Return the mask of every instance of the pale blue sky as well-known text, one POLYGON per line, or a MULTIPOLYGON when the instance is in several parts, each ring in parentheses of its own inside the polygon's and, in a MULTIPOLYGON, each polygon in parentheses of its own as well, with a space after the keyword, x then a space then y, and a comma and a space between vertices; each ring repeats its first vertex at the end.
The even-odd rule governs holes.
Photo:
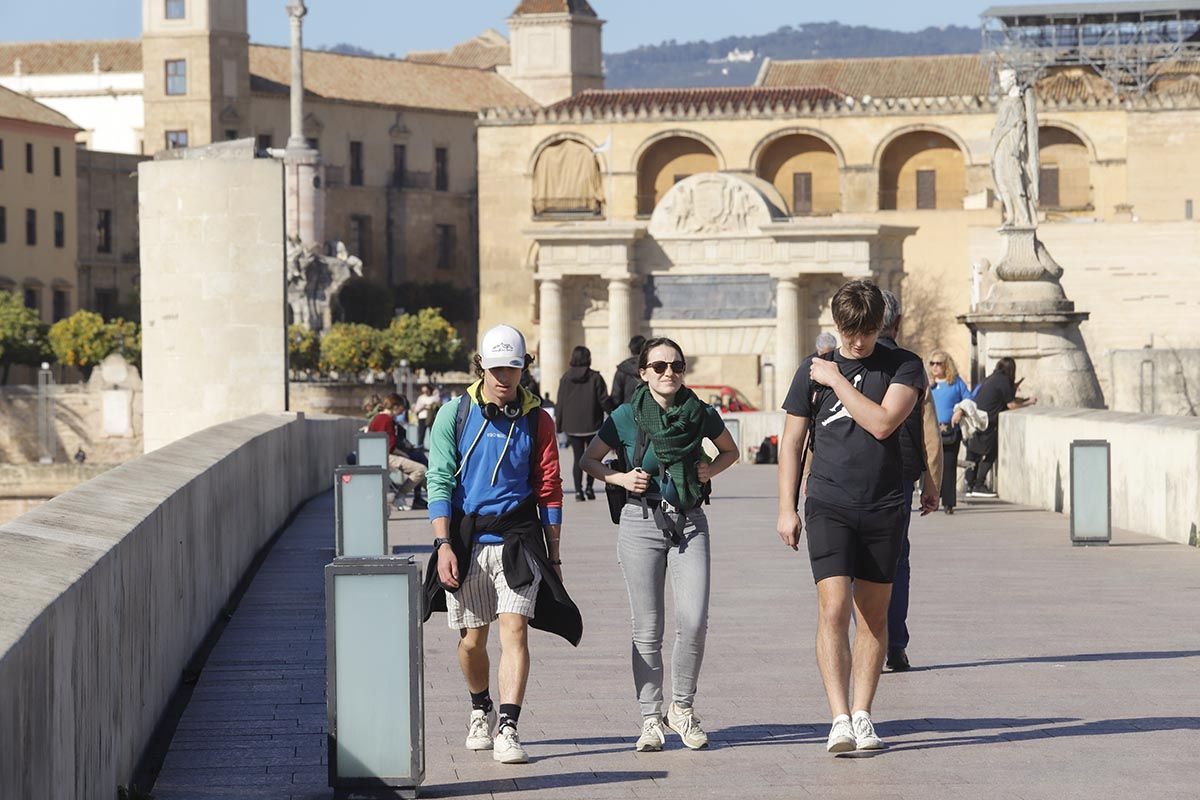
MULTIPOLYGON (((839 3, 787 0, 591 0, 606 25, 604 29, 605 52, 618 52, 670 39, 681 42, 769 32, 783 25, 833 21, 908 31, 949 24, 978 25, 978 13, 992 3, 967 0, 919 0, 910 3, 893 0, 847 0, 839 3)), ((506 33, 504 20, 518 3, 512 0, 311 0, 305 32, 307 46, 326 46, 345 41, 383 54, 446 48, 491 26, 506 33)), ((137 37, 140 30, 140 0, 41 0, 32 4, 18 0, 0 0, 0 40, 51 40, 137 37)), ((283 0, 250 0, 250 32, 253 42, 285 45, 288 36, 283 0)))

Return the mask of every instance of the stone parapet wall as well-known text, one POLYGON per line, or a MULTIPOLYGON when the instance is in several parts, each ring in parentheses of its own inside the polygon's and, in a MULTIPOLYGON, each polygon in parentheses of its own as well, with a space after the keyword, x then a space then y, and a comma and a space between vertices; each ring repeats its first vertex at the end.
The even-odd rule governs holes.
POLYGON ((1069 514, 1071 505, 1070 468, 1070 443, 1076 440, 1107 440, 1111 447, 1112 526, 1177 542, 1196 545, 1200 520, 1200 419, 1077 409, 1028 408, 1000 414, 999 449, 996 483, 1001 499, 1069 514))
MULTIPOLYGON (((129 426, 125 436, 106 433, 104 419, 105 386, 99 380, 85 384, 61 384, 53 387, 54 415, 53 458, 56 463, 69 463, 79 448, 85 452, 89 464, 118 464, 137 457, 142 454, 142 394, 140 384, 129 389, 129 394, 121 400, 127 404, 129 426)), ((9 464, 35 464, 39 461, 37 416, 37 386, 24 385, 0 387, 0 461, 9 464)))
POLYGON ((118 785, 127 783, 186 666, 256 555, 302 503, 330 486, 332 471, 352 445, 354 421, 328 417, 297 419, 291 414, 261 414, 209 428, 113 469, 0 528, 0 751, 0 797, 79 799, 114 796, 118 785))

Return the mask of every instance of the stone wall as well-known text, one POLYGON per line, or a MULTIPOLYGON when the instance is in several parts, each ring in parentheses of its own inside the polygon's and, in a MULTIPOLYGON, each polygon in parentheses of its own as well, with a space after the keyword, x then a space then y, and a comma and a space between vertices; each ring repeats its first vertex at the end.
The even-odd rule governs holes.
POLYGON ((256 554, 304 501, 329 488, 332 471, 352 445, 353 420, 263 414, 213 427, 113 469, 0 528, 0 762, 0 797, 78 800, 114 797, 117 785, 129 783, 137 763, 185 668, 256 554))
POLYGON ((1107 364, 1098 364, 1097 369, 1106 368, 1110 381, 1110 390, 1107 397, 1110 410, 1138 413, 1196 416, 1200 411, 1200 349, 1184 349, 1148 347, 1134 350, 1113 350, 1108 353, 1107 364))
POLYGON ((1000 414, 999 453, 996 481, 1001 499, 1070 514, 1070 442, 1077 440, 1107 440, 1111 447, 1112 527, 1196 545, 1200 520, 1200 419, 1075 409, 1028 408, 1000 414))

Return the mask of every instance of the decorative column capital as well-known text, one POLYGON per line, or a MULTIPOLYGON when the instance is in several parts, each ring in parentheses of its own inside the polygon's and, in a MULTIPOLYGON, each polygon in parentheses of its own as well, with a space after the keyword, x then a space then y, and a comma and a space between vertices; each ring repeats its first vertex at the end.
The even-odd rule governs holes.
POLYGON ((302 0, 289 0, 285 7, 288 14, 292 19, 297 20, 305 16, 307 12, 307 8, 302 0))

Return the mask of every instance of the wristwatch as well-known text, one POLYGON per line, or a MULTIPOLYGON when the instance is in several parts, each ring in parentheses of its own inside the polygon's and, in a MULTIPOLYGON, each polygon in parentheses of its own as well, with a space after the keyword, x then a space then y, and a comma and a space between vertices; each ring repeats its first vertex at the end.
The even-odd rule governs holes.
POLYGON ((445 544, 450 545, 452 541, 448 538, 442 537, 438 537, 434 539, 433 548, 434 553, 437 552, 441 545, 445 544))

